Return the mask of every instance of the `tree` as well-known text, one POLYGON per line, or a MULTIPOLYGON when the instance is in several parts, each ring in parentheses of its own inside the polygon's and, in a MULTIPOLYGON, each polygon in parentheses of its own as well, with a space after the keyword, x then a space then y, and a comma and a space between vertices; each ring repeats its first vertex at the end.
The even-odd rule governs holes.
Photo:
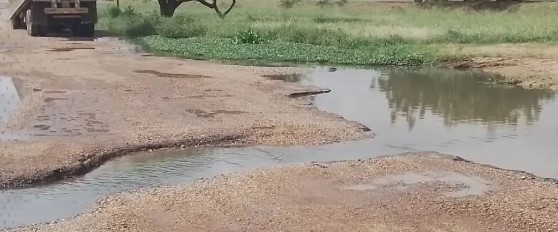
POLYGON ((173 16, 175 11, 182 3, 195 1, 209 8, 214 9, 218 16, 223 19, 232 9, 235 5, 236 4, 236 0, 232 0, 232 2, 229 8, 224 12, 221 11, 218 7, 217 0, 208 0, 212 2, 209 2, 205 0, 158 0, 159 3, 161 16, 166 17, 171 17, 173 16))

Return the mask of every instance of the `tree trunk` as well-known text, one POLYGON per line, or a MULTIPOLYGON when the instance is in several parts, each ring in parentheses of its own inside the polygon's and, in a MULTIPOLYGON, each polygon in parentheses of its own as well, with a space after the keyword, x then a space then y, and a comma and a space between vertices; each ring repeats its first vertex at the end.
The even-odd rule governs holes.
POLYGON ((160 8, 160 12, 161 16, 166 17, 171 17, 174 15, 175 11, 179 5, 180 5, 178 1, 174 0, 158 0, 160 8))

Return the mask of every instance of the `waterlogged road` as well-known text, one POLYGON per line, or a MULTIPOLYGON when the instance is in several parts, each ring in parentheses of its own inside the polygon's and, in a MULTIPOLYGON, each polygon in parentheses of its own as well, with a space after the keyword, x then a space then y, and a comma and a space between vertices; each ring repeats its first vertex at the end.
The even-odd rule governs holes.
POLYGON ((305 162, 371 158, 378 155, 397 154, 402 152, 432 150, 458 155, 477 162, 491 164, 503 168, 523 170, 545 177, 558 178, 558 134, 558 104, 555 93, 542 90, 529 90, 513 87, 493 86, 482 83, 484 77, 477 74, 444 70, 384 71, 357 69, 341 69, 331 73, 328 69, 319 68, 310 74, 288 76, 287 80, 332 89, 330 93, 308 97, 321 109, 338 114, 348 119, 360 122, 373 129, 377 134, 375 139, 340 143, 322 146, 281 148, 275 147, 237 148, 158 152, 146 153, 119 158, 84 176, 73 180, 41 187, 17 190, 7 190, 0 192, 0 211, 2 227, 11 227, 69 217, 92 207, 97 198, 113 193, 137 188, 187 183, 202 178, 260 167, 266 167, 305 162), (59 210, 55 212, 49 210, 56 206, 59 210))

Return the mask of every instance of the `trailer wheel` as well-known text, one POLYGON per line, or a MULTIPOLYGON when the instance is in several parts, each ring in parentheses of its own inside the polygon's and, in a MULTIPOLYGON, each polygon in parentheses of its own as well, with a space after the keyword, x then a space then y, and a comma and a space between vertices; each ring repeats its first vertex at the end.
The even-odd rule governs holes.
POLYGON ((12 19, 11 22, 12 29, 24 29, 26 28, 23 22, 23 20, 17 17, 16 17, 12 19))
POLYGON ((93 37, 94 35, 94 24, 76 24, 78 25, 74 25, 72 28, 74 35, 74 36, 83 37, 93 37))
POLYGON ((26 19, 25 17, 27 32, 30 36, 38 36, 41 34, 41 30, 40 26, 33 23, 32 20, 32 14, 31 9, 28 9, 26 12, 26 19))
POLYGON ((95 29, 94 24, 83 24, 82 26, 81 24, 82 36, 87 37, 94 37, 94 33, 95 29))

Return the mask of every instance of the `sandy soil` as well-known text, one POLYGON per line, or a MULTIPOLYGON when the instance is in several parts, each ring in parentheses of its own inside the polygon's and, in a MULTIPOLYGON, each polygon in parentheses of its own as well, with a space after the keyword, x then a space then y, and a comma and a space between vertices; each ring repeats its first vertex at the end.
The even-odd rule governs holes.
POLYGON ((24 30, 14 31, 8 28, 6 10, 1 10, 2 23, 0 31, 0 76, 14 77, 22 83, 20 91, 23 97, 20 109, 10 122, 0 127, 0 188, 16 187, 60 179, 89 171, 109 158, 140 150, 168 147, 215 145, 246 145, 261 144, 272 145, 317 144, 356 139, 373 136, 367 128, 334 115, 321 112, 304 100, 289 97, 290 94, 316 90, 311 88, 264 79, 261 75, 300 71, 287 68, 262 68, 225 65, 206 62, 149 56, 135 52, 135 47, 114 38, 98 38, 94 41, 78 38, 34 38, 26 35, 24 30))
POLYGON ((398 156, 391 156, 368 160, 326 163, 318 163, 273 169, 256 170, 245 173, 227 175, 199 181, 188 186, 168 187, 121 194, 105 199, 97 210, 66 221, 23 228, 18 231, 421 231, 558 231, 558 182, 539 178, 525 173, 499 169, 466 161, 456 157, 435 153, 411 153, 398 156))

